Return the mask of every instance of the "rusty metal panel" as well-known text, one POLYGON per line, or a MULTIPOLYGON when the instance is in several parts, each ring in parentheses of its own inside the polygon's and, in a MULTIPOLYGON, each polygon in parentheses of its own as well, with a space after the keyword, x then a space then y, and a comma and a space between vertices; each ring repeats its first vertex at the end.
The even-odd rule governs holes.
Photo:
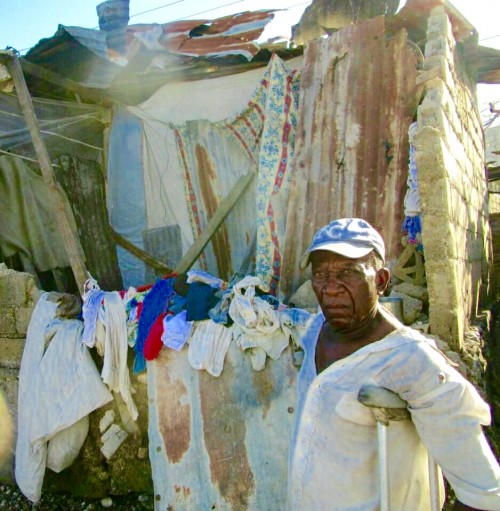
POLYGON ((235 343, 230 344, 222 373, 217 379, 204 371, 193 370, 189 364, 187 350, 178 353, 171 350, 163 350, 155 361, 148 363, 149 425, 149 449, 153 475, 156 511, 207 510, 251 510, 260 511, 284 509, 286 492, 288 452, 293 422, 296 397, 295 383, 297 371, 292 363, 290 347, 286 349, 277 361, 268 360, 265 369, 260 372, 254 371, 247 356, 239 350, 235 343))
POLYGON ((380 17, 339 30, 327 39, 320 39, 310 43, 306 49, 302 73, 293 179, 290 192, 285 241, 285 250, 281 283, 281 294, 286 297, 306 278, 298 269, 299 260, 317 228, 338 217, 355 216, 364 218, 380 230, 386 242, 389 261, 396 258, 400 249, 401 227, 404 212, 403 203, 406 187, 409 149, 407 131, 415 113, 417 101, 415 87, 417 58, 406 42, 406 33, 403 29, 391 38, 386 37, 384 18, 380 17))

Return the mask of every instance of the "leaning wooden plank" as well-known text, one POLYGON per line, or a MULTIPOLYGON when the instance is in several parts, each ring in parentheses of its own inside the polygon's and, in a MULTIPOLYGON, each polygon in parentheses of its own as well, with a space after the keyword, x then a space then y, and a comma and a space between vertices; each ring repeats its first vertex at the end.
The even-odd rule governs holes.
POLYGON ((174 271, 166 265, 160 261, 156 259, 146 252, 122 236, 111 228, 110 228, 112 236, 116 243, 136 257, 140 259, 148 265, 155 269, 160 270, 166 274, 170 274, 174 271))
POLYGON ((19 102, 29 130, 45 184, 48 190, 54 210, 58 228, 62 238, 79 291, 83 292, 85 282, 88 278, 83 256, 77 233, 73 230, 66 214, 62 197, 59 193, 47 149, 41 135, 38 122, 33 105, 18 58, 13 52, 3 51, 0 55, 1 59, 5 61, 13 80, 19 102))
POLYGON ((183 257, 175 271, 178 273, 185 273, 195 262, 203 250, 224 220, 228 215, 240 197, 247 188, 252 180, 255 176, 255 172, 250 172, 240 178, 233 188, 219 206, 217 210, 200 236, 194 243, 183 257))

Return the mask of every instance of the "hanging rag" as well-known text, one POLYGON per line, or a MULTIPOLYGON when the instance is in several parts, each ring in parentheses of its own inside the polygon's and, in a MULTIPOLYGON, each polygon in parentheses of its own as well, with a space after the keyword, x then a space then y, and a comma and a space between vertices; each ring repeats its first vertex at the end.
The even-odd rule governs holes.
POLYGON ((104 361, 101 376, 103 380, 108 386, 111 391, 119 393, 123 399, 133 420, 137 420, 138 412, 132 396, 133 391, 131 384, 128 366, 128 344, 126 320, 126 312, 124 303, 118 292, 114 291, 105 293, 102 311, 102 323, 104 327, 105 334, 104 341, 104 361))
POLYGON ((200 282, 209 285, 214 288, 219 289, 224 289, 227 287, 227 283, 223 280, 205 271, 201 270, 191 270, 187 272, 187 283, 190 284, 194 282, 200 282))
POLYGON ((105 293, 99 289, 91 289, 83 295, 83 301, 82 312, 84 324, 84 328, 82 338, 82 343, 89 347, 95 347, 95 331, 99 308, 105 293))
POLYGON ((112 395, 104 384, 88 350, 82 343, 83 326, 81 321, 56 319, 57 304, 48 301, 46 292, 40 298, 30 320, 19 375, 18 404, 18 425, 16 449, 15 477, 17 484, 25 496, 34 503, 40 500, 45 468, 48 463, 54 468, 60 469, 72 462, 80 449, 84 439, 83 433, 88 426, 88 414, 112 400, 112 395))
POLYGON ((247 276, 233 286, 233 297, 229 309, 229 314, 234 322, 234 338, 241 350, 249 352, 253 369, 259 371, 265 367, 266 355, 277 360, 290 341, 287 336, 280 327, 280 321, 277 312, 271 304, 264 299, 255 296, 255 288, 261 284, 260 277, 247 276))
POLYGON ((418 244, 421 236, 421 219, 420 215, 421 211, 419 194, 418 179, 418 171, 416 163, 415 150, 413 143, 413 139, 418 128, 418 122, 413 122, 409 127, 408 133, 410 146, 407 185, 407 189, 404 200, 404 210, 405 218, 403 222, 402 229, 408 236, 408 242, 411 244, 418 244))
POLYGON ((145 359, 149 361, 153 360, 157 358, 163 345, 162 340, 164 318, 166 317, 168 313, 161 313, 158 317, 152 326, 149 333, 145 343, 144 350, 144 355, 145 359))
POLYGON ((136 342, 134 348, 135 356, 133 369, 135 373, 140 373, 146 369, 146 364, 143 353, 144 349, 144 345, 150 330, 159 315, 166 312, 168 308, 169 301, 174 292, 173 287, 174 278, 162 279, 157 281, 144 298, 142 312, 139 319, 136 342))
POLYGON ((163 333, 161 339, 165 346, 180 352, 188 340, 194 323, 186 320, 187 314, 185 310, 174 316, 166 315, 163 320, 163 333))
POLYGON ((216 294, 218 289, 215 289, 209 285, 201 282, 193 282, 189 287, 188 293, 186 299, 187 321, 199 321, 209 319, 209 311, 216 306, 219 301, 219 297, 216 294))
POLYGON ((222 372, 226 354, 233 336, 232 329, 215 323, 210 320, 195 322, 189 341, 188 359, 192 368, 200 370, 204 369, 213 376, 218 377, 222 372))

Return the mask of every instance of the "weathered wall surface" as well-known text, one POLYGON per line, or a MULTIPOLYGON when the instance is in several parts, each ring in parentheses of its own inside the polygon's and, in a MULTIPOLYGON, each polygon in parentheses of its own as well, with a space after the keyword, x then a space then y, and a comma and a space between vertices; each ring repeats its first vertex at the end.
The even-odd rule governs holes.
MULTIPOLYGON (((26 334, 32 312, 40 295, 40 291, 37 289, 34 278, 30 275, 25 273, 20 273, 7 269, 4 264, 0 264, 0 390, 4 395, 9 410, 14 418, 17 413, 17 402, 18 376, 26 334)), ((8 481, 13 479, 13 454, 0 467, 0 481, 8 481)))
POLYGON ((429 297, 429 316, 431 332, 448 341, 453 348, 461 348, 468 322, 476 316, 481 303, 488 291, 488 280, 491 255, 491 238, 488 220, 487 184, 484 171, 484 153, 482 128, 477 108, 458 53, 449 20, 442 6, 432 11, 428 21, 428 38, 425 50, 425 69, 418 81, 425 85, 425 97, 418 109, 418 130, 415 139, 422 217, 422 232, 429 297))
POLYGON ((353 216, 364 218, 380 231, 386 243, 388 259, 395 259, 401 250, 400 242, 409 149, 407 130, 413 119, 418 101, 416 95, 417 58, 408 45, 405 31, 401 30, 387 41, 384 17, 380 17, 341 29, 329 38, 313 41, 307 46, 302 72, 293 178, 290 189, 281 285, 281 294, 287 298, 307 277, 297 269, 299 260, 317 229, 335 218, 353 216))

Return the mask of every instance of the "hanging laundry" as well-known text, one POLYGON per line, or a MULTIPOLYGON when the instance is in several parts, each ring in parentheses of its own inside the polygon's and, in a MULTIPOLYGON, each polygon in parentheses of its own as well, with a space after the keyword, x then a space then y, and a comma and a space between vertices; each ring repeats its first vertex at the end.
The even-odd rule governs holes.
MULTIPOLYGON (((162 342, 163 327, 163 323, 165 318, 169 313, 161 313, 153 324, 150 330, 144 346, 144 358, 147 360, 154 360, 158 356, 163 345, 162 342)), ((170 316, 174 316, 171 313, 170 316)))
POLYGON ((232 328, 227 328, 222 325, 217 324, 209 320, 195 322, 189 341, 188 359, 191 366, 195 369, 201 370, 204 369, 213 376, 218 377, 222 372, 225 358, 228 348, 233 337, 232 328))
POLYGON ((118 292, 114 291, 105 293, 102 311, 102 323, 105 332, 104 343, 104 361, 101 376, 103 380, 113 392, 119 393, 126 405, 131 417, 135 421, 139 413, 132 397, 133 390, 131 384, 127 360, 128 360, 128 349, 126 319, 126 313, 124 304, 118 292))
POLYGON ((166 315, 163 320, 163 333, 161 339, 165 346, 173 349, 179 352, 187 342, 193 327, 193 322, 186 320, 187 312, 185 310, 174 316, 166 315))
POLYGON ((207 284, 199 282, 193 282, 189 288, 186 301, 187 319, 189 321, 199 321, 209 319, 209 311, 216 306, 219 301, 219 297, 216 295, 217 290, 207 284))
POLYGON ((133 369, 135 373, 139 373, 145 370, 146 366, 145 360, 143 355, 144 345, 147 337, 152 326, 160 314, 167 312, 169 300, 174 293, 173 286, 174 278, 158 280, 144 298, 143 303, 143 309, 139 319, 136 343, 134 347, 135 355, 133 369))
POLYGON ((223 324, 228 327, 232 325, 233 321, 229 314, 229 308, 233 295, 233 291, 231 287, 225 291, 215 307, 208 311, 209 318, 214 322, 219 324, 223 324))
POLYGON ((227 283, 223 280, 205 271, 201 270, 190 270, 187 274, 187 283, 190 284, 194 282, 200 282, 208 285, 214 288, 220 289, 224 290, 227 286, 227 283))
POLYGON ((403 231, 408 234, 408 242, 411 244, 419 244, 421 235, 421 219, 420 215, 421 211, 419 195, 418 178, 418 173, 415 155, 415 148, 413 144, 413 139, 418 129, 418 123, 415 122, 409 125, 408 133, 410 146, 409 165, 408 169, 407 188, 406 194, 404 200, 404 210, 405 218, 402 227, 403 231))
POLYGON ((235 323, 245 325, 254 322, 257 318, 256 312, 254 311, 253 304, 253 300, 255 296, 255 287, 261 285, 260 277, 248 276, 233 285, 232 290, 233 295, 229 307, 229 314, 235 323))
POLYGON ((82 338, 82 343, 89 347, 95 347, 95 333, 96 323, 98 315, 98 311, 105 293, 99 289, 92 288, 83 295, 83 302, 82 311, 84 324, 84 328, 82 338))
POLYGON ((257 286, 261 285, 260 277, 247 276, 233 286, 233 296, 229 308, 229 314, 234 322, 234 338, 241 350, 249 352, 253 369, 259 371, 265 367, 266 355, 276 360, 289 343, 288 337, 280 327, 280 322, 278 314, 271 303, 255 295, 257 286))
POLYGON ((112 395, 104 384, 88 350, 82 343, 83 326, 81 321, 55 319, 58 304, 47 300, 47 292, 39 300, 30 320, 19 376, 18 417, 15 475, 17 484, 25 496, 34 503, 40 500, 45 468, 48 461, 54 469, 67 466, 78 453, 84 438, 82 434, 86 427, 84 420, 88 420, 88 414, 112 400, 112 395))

